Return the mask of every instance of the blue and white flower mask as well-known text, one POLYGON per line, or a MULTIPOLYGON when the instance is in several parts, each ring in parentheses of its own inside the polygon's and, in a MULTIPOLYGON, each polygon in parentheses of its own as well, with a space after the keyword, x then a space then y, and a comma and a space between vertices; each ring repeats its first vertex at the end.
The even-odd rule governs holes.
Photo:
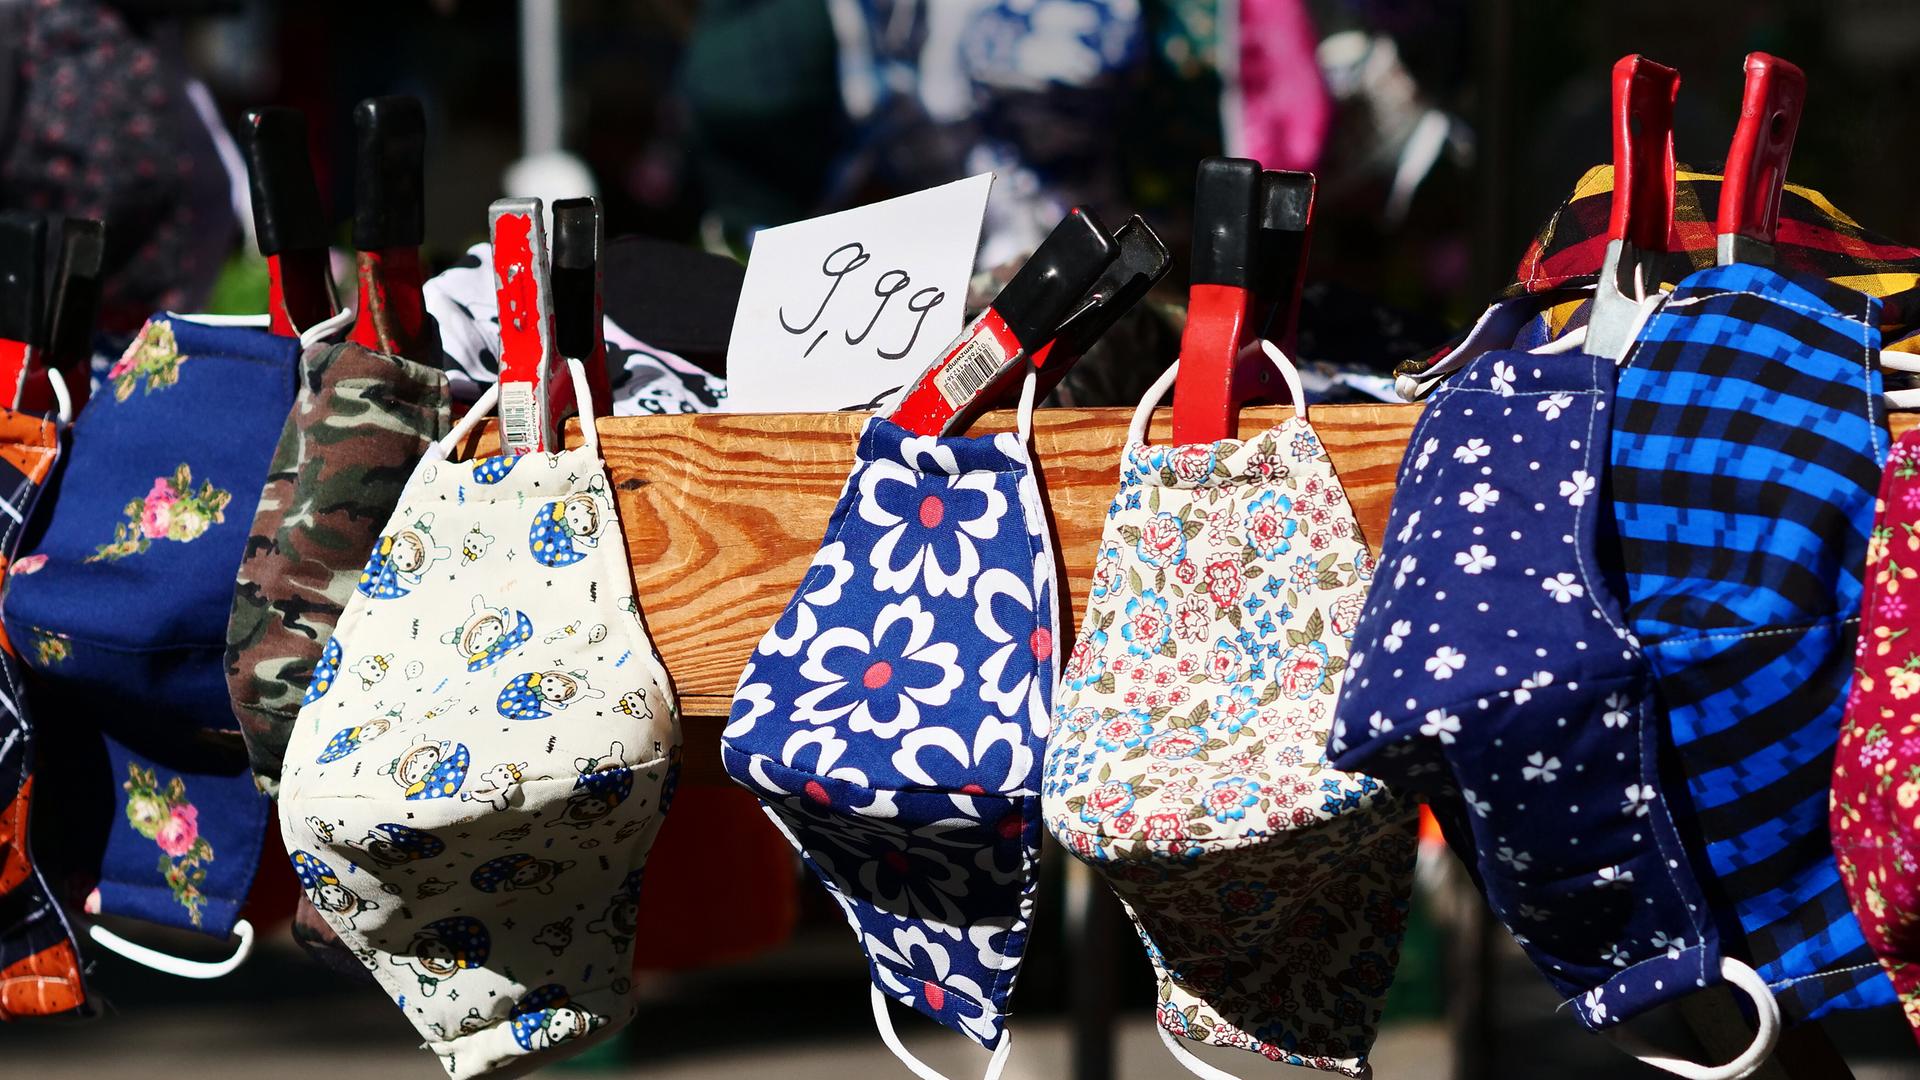
POLYGON ((907 1054, 893 1034, 883 1000, 891 996, 995 1051, 989 1075, 997 1075, 1012 1043, 1003 1021, 1029 929, 1039 841, 1039 754, 1045 739, 1056 672, 1055 565, 1027 442, 1033 382, 1029 376, 1018 432, 968 438, 917 436, 881 417, 871 418, 860 438, 856 465, 829 522, 827 536, 790 604, 760 643, 740 680, 722 749, 728 773, 755 794, 844 910, 870 962, 876 1022, 890 1048, 920 1076, 939 1076, 907 1054))

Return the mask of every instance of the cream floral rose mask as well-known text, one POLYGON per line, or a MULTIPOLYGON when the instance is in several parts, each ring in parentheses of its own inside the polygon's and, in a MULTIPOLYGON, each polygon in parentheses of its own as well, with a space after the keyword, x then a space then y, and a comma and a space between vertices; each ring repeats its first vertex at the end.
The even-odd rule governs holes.
POLYGON ((1183 1064, 1196 1067, 1170 1036, 1254 1051, 1273 1059, 1361 1076, 1402 934, 1413 857, 1413 811, 1370 778, 1328 767, 1324 750, 1353 632, 1374 567, 1328 457, 1303 412, 1251 440, 1165 447, 1144 444, 1145 418, 1172 378, 1171 370, 1141 406, 1104 533, 1082 628, 1064 668, 1044 772, 1043 815, 1055 838, 1102 873, 1129 907, 1158 976, 1158 1025, 1183 1064))

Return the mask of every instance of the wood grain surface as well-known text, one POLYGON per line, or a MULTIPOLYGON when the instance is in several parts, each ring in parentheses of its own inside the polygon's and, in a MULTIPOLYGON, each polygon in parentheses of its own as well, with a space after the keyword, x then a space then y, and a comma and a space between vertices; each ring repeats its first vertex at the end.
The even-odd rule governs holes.
MULTIPOLYGON (((642 612, 680 694, 690 747, 715 742, 738 675, 763 631, 781 613, 817 547, 851 464, 864 413, 704 415, 602 419, 597 426, 615 489, 642 612)), ((1063 571, 1063 627, 1069 637, 1076 626, 1105 512, 1114 492, 1130 409, 1046 409, 1035 414, 1035 454, 1063 571)), ((1377 552, 1388 514, 1396 472, 1420 409, 1417 405, 1347 405, 1314 407, 1309 416, 1328 447, 1366 538, 1377 552)), ((1243 410, 1240 431, 1255 434, 1283 418, 1284 407, 1243 410)), ((717 755, 694 751, 688 754, 689 781, 718 780, 717 755)), ((1013 429, 1013 412, 990 413, 972 428, 975 433, 1013 429)), ((1168 439, 1167 410, 1161 409, 1149 437, 1157 443, 1168 439)), ((1893 417, 1896 434, 1915 425, 1912 413, 1893 417)), ((578 445, 576 421, 569 425, 567 445, 578 445)), ((494 443, 491 431, 476 440, 476 447, 494 443)))

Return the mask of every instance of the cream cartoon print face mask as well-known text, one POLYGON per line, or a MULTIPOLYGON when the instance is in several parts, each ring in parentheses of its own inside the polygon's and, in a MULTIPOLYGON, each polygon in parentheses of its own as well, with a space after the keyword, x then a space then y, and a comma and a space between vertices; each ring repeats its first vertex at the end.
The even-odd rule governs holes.
POLYGON ((1206 1077, 1224 1075, 1194 1058, 1175 1038, 1245 1049, 1279 1061, 1362 1077, 1400 945, 1413 866, 1415 810, 1369 776, 1333 769, 1324 755, 1353 633, 1374 568, 1334 469, 1304 411, 1252 439, 1173 446, 1146 445, 1146 423, 1154 403, 1170 388, 1177 365, 1151 390, 1136 415, 1078 639, 1065 665, 1045 765, 1044 810, 1047 827, 1070 852, 1099 871, 1129 908, 1158 978, 1157 1022, 1162 1038, 1182 1064, 1206 1077))
MULTIPOLYGON (((308 898, 402 1009, 455 1080, 532 1065, 587 1045, 630 1020, 634 919, 641 868, 670 800, 681 735, 667 677, 639 621, 618 526, 589 416, 585 446, 561 452, 453 463, 445 455, 467 432, 459 429, 427 454, 408 486, 325 653, 326 678, 317 673, 289 744, 280 797, 281 825, 297 876, 308 898), (574 557, 554 558, 568 502, 594 505, 564 541, 574 557)), ((470 429, 490 403, 484 401, 462 425, 470 429)))

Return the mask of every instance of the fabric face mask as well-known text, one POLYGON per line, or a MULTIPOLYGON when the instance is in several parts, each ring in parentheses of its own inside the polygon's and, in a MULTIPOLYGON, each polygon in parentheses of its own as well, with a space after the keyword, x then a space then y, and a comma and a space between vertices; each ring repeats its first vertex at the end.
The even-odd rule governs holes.
MULTIPOLYGON (((71 1013, 88 1005, 75 939, 58 899, 34 864, 29 831, 30 806, 34 792, 34 730, 28 714, 18 660, 9 641, 0 634, 0 812, 0 914, 0 997, 0 1021, 71 1013)), ((0 517, 0 560, 11 556, 23 522, 31 515, 39 490, 47 480, 59 455, 59 428, 52 419, 0 409, 0 500, 14 512, 0 517)), ((0 564, 0 574, 30 572, 39 564, 0 564)))
MULTIPOLYGON (((1248 1050, 1274 1060, 1362 1077, 1404 929, 1415 849, 1415 811, 1370 777, 1331 769, 1323 750, 1373 564, 1327 454, 1304 413, 1246 441, 1155 447, 1145 444, 1146 419, 1173 382, 1177 364, 1151 389, 1135 416, 1079 637, 1067 662, 1045 765, 1044 807, 1048 828, 1067 849, 1099 871, 1128 907, 1158 977, 1157 1027, 1181 1064, 1205 1077, 1224 1075, 1196 1060, 1173 1037, 1248 1050)), ((1297 402, 1304 399, 1290 365, 1281 363, 1297 402)))
MULTIPOLYGON (((29 698, 45 724, 39 844, 89 913, 111 914, 221 937, 240 934, 234 961, 200 973, 217 974, 243 955, 250 931, 237 915, 250 889, 268 816, 267 802, 254 787, 224 679, 222 657, 234 582, 273 450, 293 404, 300 340, 268 334, 262 319, 155 316, 109 373, 72 430, 72 452, 50 494, 51 506, 21 547, 32 573, 13 575, 3 599, 7 631, 30 670, 29 698)), ((310 329, 309 342, 344 327, 352 312, 310 329)), ((111 945, 118 941, 97 925, 90 935, 111 945)))
MULTIPOLYGON (((294 720, 340 614, 354 590, 368 552, 399 497, 413 465, 449 425, 450 401, 446 377, 438 368, 344 343, 313 346, 302 355, 298 395, 274 454, 235 589, 227 633, 226 670, 235 713, 245 738, 256 785, 269 797, 277 796, 281 763, 294 720)), ((293 937, 325 965, 362 978, 366 973, 303 899, 293 925, 293 937)), ((375 656, 345 675, 372 682, 383 676, 389 657, 375 656)), ((338 657, 327 666, 338 672, 338 657)))
POLYGON ((1625 572, 1627 624, 1652 662, 1686 790, 1669 792, 1696 824, 1714 878, 1707 895, 1720 917, 1738 920, 1753 964, 1777 996, 1789 1021, 1890 1004, 1896 999, 1850 907, 1833 854, 1827 815, 1834 750, 1849 684, 1874 499, 1888 445, 1877 363, 1879 302, 1822 280, 1787 278, 1767 268, 1735 264, 1690 275, 1641 333, 1620 374, 1610 453, 1613 510, 1625 572))
POLYGON ((975 437, 919 437, 881 417, 871 418, 860 438, 854 470, 830 519, 827 534, 791 603, 760 642, 739 683, 722 750, 728 774, 754 792, 843 909, 870 962, 875 1019, 889 1048, 921 1076, 939 1076, 908 1055, 894 1035, 883 998, 892 996, 995 1052, 988 1076, 997 1075, 1012 1045, 1004 1018, 1030 927, 1039 842, 1038 773, 1056 670, 1055 565, 1027 444, 1034 381, 1029 374, 1018 432, 975 437))
POLYGON ((1920 705, 1920 612, 1913 603, 1920 549, 1920 431, 1911 431, 1894 441, 1878 499, 1876 524, 1866 554, 1866 594, 1857 649, 1855 678, 1840 735, 1832 784, 1830 822, 1839 869, 1868 942, 1888 974, 1916 1036, 1920 1039, 1920 856, 1920 705))
MULTIPOLYGON (((275 453, 241 568, 228 627, 226 662, 229 687, 259 787, 270 796, 276 795, 282 755, 296 715, 342 610, 354 592, 369 551, 375 546, 416 462, 449 425, 450 399, 445 375, 435 368, 349 343, 313 347, 302 358, 299 392, 275 453)), ((387 675, 390 656, 372 656, 355 669, 340 672, 338 659, 328 666, 343 676, 374 684, 387 675)))
POLYGON ((1366 601, 1330 749, 1338 767, 1363 769, 1431 807, 1495 913, 1584 1025, 1598 1032, 1725 978, 1754 997, 1762 1032, 1740 1059, 1712 1070, 1664 1059, 1648 1061, 1688 1076, 1740 1077, 1770 1053, 1779 1010, 1752 968, 1721 955, 1719 938, 1661 787, 1659 719, 1650 665, 1625 627, 1610 578, 1618 578, 1604 478, 1615 373, 1610 359, 1494 351, 1473 360, 1435 394, 1418 423, 1400 471, 1378 579, 1366 601))
MULTIPOLYGON (((497 389, 421 461, 378 541, 316 672, 288 742, 279 798, 280 827, 305 895, 405 1013, 455 1079, 539 1066, 596 1042, 632 1019, 632 926, 643 863, 671 799, 680 743, 677 707, 664 669, 644 633, 591 415, 583 416, 584 445, 568 451, 451 463, 446 456, 491 408, 497 389)), ((584 395, 584 372, 576 361, 571 374, 584 395)))

